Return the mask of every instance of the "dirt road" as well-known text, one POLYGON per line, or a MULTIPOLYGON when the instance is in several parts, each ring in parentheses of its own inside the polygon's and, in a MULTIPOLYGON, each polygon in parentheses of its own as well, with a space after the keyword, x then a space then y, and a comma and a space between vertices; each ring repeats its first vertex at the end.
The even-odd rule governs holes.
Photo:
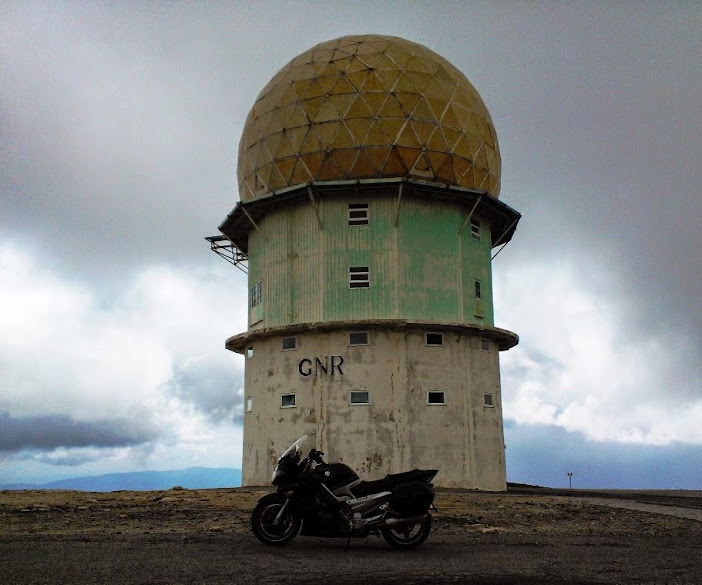
POLYGON ((250 584, 297 583, 345 585, 353 583, 392 584, 438 583, 549 584, 639 583, 702 584, 702 521, 653 512, 616 507, 622 502, 696 511, 702 508, 702 494, 660 495, 654 502, 639 494, 578 494, 521 491, 505 494, 439 492, 432 534, 423 547, 411 552, 396 552, 379 538, 351 541, 347 549, 345 540, 298 538, 285 548, 268 548, 258 543, 248 530, 249 513, 262 490, 233 489, 227 490, 171 490, 164 492, 115 492, 103 495, 74 492, 0 492, 0 584, 116 584, 250 584))

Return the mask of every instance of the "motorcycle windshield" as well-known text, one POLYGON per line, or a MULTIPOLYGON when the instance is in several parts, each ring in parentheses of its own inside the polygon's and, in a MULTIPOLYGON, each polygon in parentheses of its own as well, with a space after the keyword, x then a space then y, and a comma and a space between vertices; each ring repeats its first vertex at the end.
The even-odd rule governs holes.
POLYGON ((298 451, 301 444, 308 438, 307 433, 294 442, 292 445, 290 445, 280 457, 281 459, 289 455, 291 455, 298 451))

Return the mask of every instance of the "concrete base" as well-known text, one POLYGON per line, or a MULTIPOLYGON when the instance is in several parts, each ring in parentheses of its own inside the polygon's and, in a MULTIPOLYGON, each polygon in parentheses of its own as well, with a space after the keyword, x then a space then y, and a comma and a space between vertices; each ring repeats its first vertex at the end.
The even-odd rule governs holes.
POLYGON ((409 325, 402 327, 369 323, 317 331, 313 329, 248 333, 229 340, 227 347, 246 354, 243 468, 243 486, 268 484, 277 458, 288 445, 305 433, 311 436, 305 448, 315 447, 325 452, 326 461, 341 461, 354 468, 364 480, 417 468, 437 468, 436 486, 501 491, 506 489, 499 363, 498 339, 515 335, 502 330, 438 325, 409 325))

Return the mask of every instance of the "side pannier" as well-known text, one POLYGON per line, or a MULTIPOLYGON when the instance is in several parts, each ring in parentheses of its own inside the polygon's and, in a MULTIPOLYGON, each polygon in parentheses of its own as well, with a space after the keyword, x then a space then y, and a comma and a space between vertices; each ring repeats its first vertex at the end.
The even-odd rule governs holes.
POLYGON ((401 515, 406 516, 419 516, 427 513, 433 501, 435 493, 433 487, 421 481, 413 481, 401 484, 395 487, 389 501, 389 506, 395 511, 401 515))

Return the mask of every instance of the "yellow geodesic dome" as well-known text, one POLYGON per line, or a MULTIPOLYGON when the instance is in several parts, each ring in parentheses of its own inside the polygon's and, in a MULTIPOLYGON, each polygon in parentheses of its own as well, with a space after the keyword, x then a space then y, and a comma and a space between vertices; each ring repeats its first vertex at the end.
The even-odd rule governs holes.
POLYGON ((479 94, 463 74, 446 60, 424 46, 397 37, 374 35, 344 37, 319 44, 293 59, 278 72, 260 93, 247 118, 239 147, 238 172, 240 200, 248 201, 264 194, 311 182, 404 177, 482 190, 495 197, 499 196, 501 160, 496 133, 490 115, 479 94))

